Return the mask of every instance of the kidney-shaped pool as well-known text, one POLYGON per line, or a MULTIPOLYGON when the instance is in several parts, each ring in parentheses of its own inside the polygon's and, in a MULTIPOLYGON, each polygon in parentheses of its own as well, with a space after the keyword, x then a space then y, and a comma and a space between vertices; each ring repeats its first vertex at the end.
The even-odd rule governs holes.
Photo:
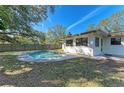
POLYGON ((64 60, 78 57, 78 56, 63 54, 61 54, 54 51, 34 51, 32 52, 31 52, 19 55, 18 58, 18 60, 22 61, 33 62, 49 62, 47 61, 51 62, 60 61, 64 60))

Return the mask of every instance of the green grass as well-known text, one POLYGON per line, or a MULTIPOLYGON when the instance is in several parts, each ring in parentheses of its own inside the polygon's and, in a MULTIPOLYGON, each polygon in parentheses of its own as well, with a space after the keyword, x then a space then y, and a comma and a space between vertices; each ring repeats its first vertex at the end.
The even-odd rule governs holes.
POLYGON ((124 86, 124 80, 123 82, 124 76, 124 62, 119 62, 111 60, 97 60, 85 58, 78 58, 64 61, 60 62, 51 62, 53 63, 47 62, 43 63, 25 62, 18 61, 16 57, 17 57, 16 53, 11 52, 1 53, 0 56, 0 75, 2 79, 0 79, 0 86, 15 86, 28 87, 33 86, 31 87, 48 86, 67 86, 86 87, 93 87, 97 86, 99 87, 104 86, 109 87, 114 86, 118 87, 120 86, 124 86))

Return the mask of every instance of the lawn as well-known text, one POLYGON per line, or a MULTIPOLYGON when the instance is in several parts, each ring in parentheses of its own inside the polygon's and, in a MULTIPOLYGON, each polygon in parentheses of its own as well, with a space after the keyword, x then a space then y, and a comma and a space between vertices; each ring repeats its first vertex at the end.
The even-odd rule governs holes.
POLYGON ((70 86, 79 87, 104 87, 102 86, 111 87, 115 87, 124 86, 124 62, 119 61, 107 60, 96 60, 88 58, 77 58, 60 62, 51 62, 53 63, 47 62, 42 63, 26 62, 22 62, 17 60, 17 54, 14 52, 3 52, 5 53, 0 53, 0 86, 6 86, 25 87, 38 87, 42 86, 44 87, 48 86, 49 87, 58 86, 72 87, 70 86))

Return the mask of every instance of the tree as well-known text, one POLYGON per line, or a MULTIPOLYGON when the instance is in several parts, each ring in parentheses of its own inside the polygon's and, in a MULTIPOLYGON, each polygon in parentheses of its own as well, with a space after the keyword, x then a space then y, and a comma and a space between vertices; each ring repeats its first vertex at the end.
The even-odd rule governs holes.
POLYGON ((96 28, 97 29, 102 29, 108 31, 123 31, 124 29, 124 10, 121 10, 121 11, 113 13, 111 16, 99 22, 99 23, 96 28))
POLYGON ((109 28, 109 19, 107 18, 103 20, 99 22, 99 23, 96 27, 97 31, 98 29, 107 30, 108 32, 109 28))
POLYGON ((22 44, 40 44, 44 45, 45 41, 45 34, 43 32, 35 31, 35 35, 36 34, 38 35, 34 37, 29 37, 25 36, 27 37, 21 36, 15 36, 15 39, 22 44))
POLYGON ((22 44, 33 44, 32 40, 29 38, 21 36, 17 36, 15 37, 17 41, 18 41, 22 44))
POLYGON ((45 44, 45 40, 46 36, 45 38, 45 33, 41 32, 35 30, 35 34, 38 35, 33 37, 33 38, 30 37, 33 43, 36 44, 40 44, 44 45, 45 44))
POLYGON ((42 22, 44 20, 48 17, 47 14, 48 10, 50 9, 53 14, 54 10, 54 6, 43 6, 37 5, 31 6, 27 5, 29 6, 18 6, 12 5, 14 6, 0 6, 0 20, 2 20, 5 25, 7 30, 2 29, 0 29, 4 31, 0 32, 0 36, 2 33, 3 38, 5 35, 5 37, 9 35, 14 35, 29 36, 33 36, 31 37, 35 36, 35 33, 32 27, 32 25, 39 23, 37 22, 42 22))
POLYGON ((87 29, 87 31, 91 31, 94 30, 94 24, 90 24, 87 29))
POLYGON ((51 28, 49 28, 47 35, 47 40, 45 41, 49 44, 53 44, 58 45, 60 44, 60 40, 64 38, 65 36, 66 28, 64 26, 60 25, 57 25, 51 28))
POLYGON ((5 30, 6 28, 5 24, 1 21, 3 20, 0 20, 0 30, 5 30))

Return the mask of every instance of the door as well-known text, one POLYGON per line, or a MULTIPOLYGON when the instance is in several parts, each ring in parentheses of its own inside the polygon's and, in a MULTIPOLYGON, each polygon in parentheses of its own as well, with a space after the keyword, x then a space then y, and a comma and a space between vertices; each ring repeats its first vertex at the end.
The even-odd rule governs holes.
POLYGON ((103 52, 103 39, 101 39, 101 52, 103 52))

